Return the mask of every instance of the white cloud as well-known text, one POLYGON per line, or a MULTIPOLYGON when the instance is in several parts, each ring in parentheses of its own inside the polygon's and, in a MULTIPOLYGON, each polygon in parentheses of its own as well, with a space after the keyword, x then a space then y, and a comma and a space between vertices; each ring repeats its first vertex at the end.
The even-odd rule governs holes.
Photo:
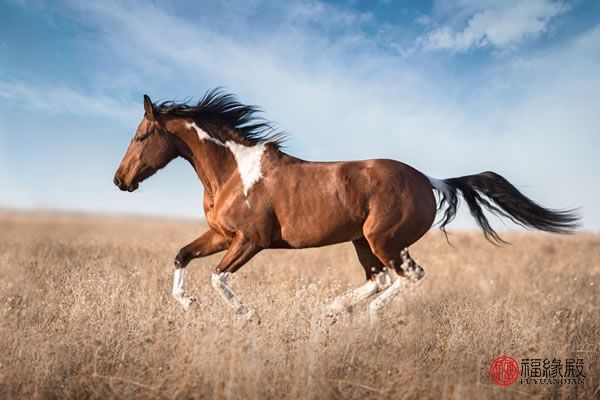
POLYGON ((514 1, 500 2, 478 11, 468 19, 463 29, 456 29, 451 26, 442 26, 428 33, 425 37, 420 39, 422 46, 427 49, 437 49, 461 52, 480 47, 490 47, 500 49, 509 48, 524 40, 537 37, 548 31, 549 25, 552 19, 568 11, 570 7, 563 3, 550 0, 534 0, 522 1, 514 1))
POLYGON ((125 104, 105 95, 90 95, 78 90, 59 85, 40 85, 19 81, 0 81, 0 98, 14 105, 33 110, 47 112, 53 114, 91 115, 107 117, 120 122, 129 121, 134 115, 131 104, 125 104))
MULTIPOLYGON (((136 19, 127 7, 115 5, 109 7, 97 4, 83 6, 91 24, 104 27, 104 37, 97 41, 126 56, 125 63, 143 75, 149 75, 143 80, 162 96, 178 94, 182 97, 202 94, 195 87, 206 89, 211 86, 224 85, 239 94, 242 100, 259 104, 268 111, 266 116, 274 119, 293 134, 290 145, 305 152, 307 157, 358 157, 367 145, 374 151, 388 134, 398 135, 401 130, 415 132, 422 129, 419 120, 426 121, 430 132, 441 132, 447 122, 444 117, 459 113, 449 105, 440 106, 435 115, 427 114, 422 104, 438 103, 439 92, 421 69, 407 64, 399 68, 393 58, 369 52, 367 45, 352 32, 340 39, 332 40, 311 29, 297 30, 280 30, 274 36, 267 27, 264 31, 253 31, 250 37, 233 37, 226 32, 215 32, 206 24, 194 23, 151 6, 135 8, 136 19), (168 87, 159 88, 152 77, 154 68, 147 69, 148 64, 162 66, 168 87), (381 140, 359 144, 365 132, 377 136, 381 140), (315 146, 315 137, 319 137, 321 145, 315 146), (342 139, 347 146, 335 146, 342 139), (392 133, 388 127, 393 125, 398 128, 392 133)), ((310 19, 327 18, 321 11, 312 10, 310 19)), ((407 143, 402 148, 408 155, 415 144, 407 143)), ((345 26, 353 17, 347 16, 337 23, 345 26)), ((292 16, 299 12, 296 6, 288 10, 292 16)), ((429 135, 433 143, 435 134, 429 135)))

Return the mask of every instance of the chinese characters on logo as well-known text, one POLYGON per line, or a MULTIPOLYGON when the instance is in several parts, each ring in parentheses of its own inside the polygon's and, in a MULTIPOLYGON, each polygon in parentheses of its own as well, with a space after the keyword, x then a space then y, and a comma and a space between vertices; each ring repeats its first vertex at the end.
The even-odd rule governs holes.
POLYGON ((495 383, 501 386, 509 386, 519 379, 519 384, 553 384, 557 385, 570 384, 581 384, 585 383, 584 364, 584 360, 577 358, 568 358, 564 360, 555 358, 550 359, 546 358, 525 358, 521 359, 520 366, 514 358, 504 355, 495 358, 491 363, 489 372, 492 379, 495 383))
POLYGON ((583 359, 566 358, 564 363, 559 359, 525 358, 521 360, 521 376, 520 383, 531 384, 583 384, 586 376, 583 371, 584 365, 583 359))

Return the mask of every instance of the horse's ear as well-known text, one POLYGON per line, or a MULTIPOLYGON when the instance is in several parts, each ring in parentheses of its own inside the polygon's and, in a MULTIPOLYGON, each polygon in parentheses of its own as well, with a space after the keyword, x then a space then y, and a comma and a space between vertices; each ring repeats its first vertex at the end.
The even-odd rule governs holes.
POLYGON ((149 96, 148 95, 144 95, 144 103, 145 115, 147 119, 151 120, 155 120, 156 115, 156 111, 154 106, 149 96))

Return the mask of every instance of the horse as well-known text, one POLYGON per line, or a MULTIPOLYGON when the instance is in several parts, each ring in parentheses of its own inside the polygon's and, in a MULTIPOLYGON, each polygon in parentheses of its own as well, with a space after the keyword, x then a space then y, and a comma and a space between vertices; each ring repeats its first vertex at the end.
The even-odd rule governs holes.
POLYGON ((495 244, 504 242, 490 224, 483 209, 528 228, 563 234, 573 232, 579 219, 574 210, 560 210, 544 208, 531 200, 500 175, 491 171, 448 179, 435 179, 402 162, 388 159, 375 159, 360 161, 318 162, 306 161, 283 152, 282 145, 287 136, 275 130, 270 122, 260 117, 261 108, 240 103, 236 96, 217 88, 207 92, 197 103, 168 101, 156 104, 144 94, 144 115, 114 176, 114 183, 121 191, 134 192, 142 182, 177 157, 182 157, 191 164, 204 188, 203 208, 209 229, 180 249, 174 260, 173 297, 187 310, 196 300, 186 294, 185 270, 191 260, 224 251, 224 256, 213 270, 211 284, 223 297, 228 305, 239 314, 250 316, 255 312, 243 303, 229 286, 231 276, 261 250, 276 248, 295 249, 324 246, 351 241, 364 271, 366 283, 332 301, 328 307, 329 315, 336 315, 378 293, 369 306, 370 318, 375 321, 379 309, 400 292, 402 282, 417 281, 424 276, 424 269, 412 259, 407 249, 430 230, 438 213, 442 214, 439 224, 443 232, 456 215, 460 197, 464 199, 472 215, 488 240, 495 244))

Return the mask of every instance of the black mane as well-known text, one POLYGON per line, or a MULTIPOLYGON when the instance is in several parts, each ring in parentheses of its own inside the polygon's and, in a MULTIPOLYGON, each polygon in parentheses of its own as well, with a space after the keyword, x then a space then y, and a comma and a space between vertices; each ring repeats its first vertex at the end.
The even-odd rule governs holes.
POLYGON ((195 104, 188 101, 181 102, 167 101, 155 105, 157 111, 163 114, 192 118, 214 118, 233 128, 245 139, 253 145, 261 143, 269 143, 279 148, 286 139, 286 133, 275 131, 272 123, 256 115, 262 111, 258 106, 241 104, 235 95, 226 93, 219 87, 206 92, 204 96, 195 104))

